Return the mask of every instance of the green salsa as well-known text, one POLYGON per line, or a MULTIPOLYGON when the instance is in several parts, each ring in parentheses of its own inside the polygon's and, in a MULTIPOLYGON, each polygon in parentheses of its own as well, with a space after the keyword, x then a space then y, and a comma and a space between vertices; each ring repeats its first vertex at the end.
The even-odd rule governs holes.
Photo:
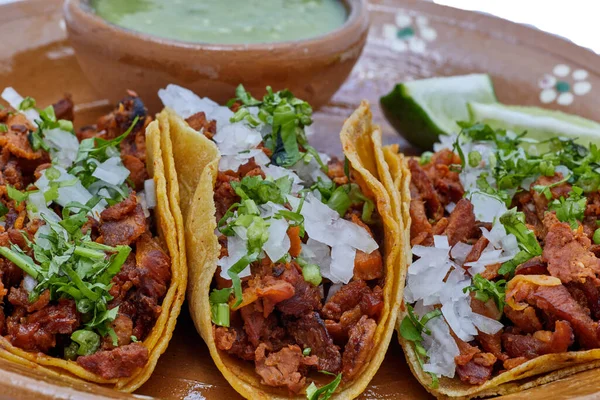
POLYGON ((332 31, 344 24, 348 16, 347 10, 341 0, 148 0, 90 0, 91 5, 97 15, 114 24, 135 31, 165 38, 185 41, 218 44, 234 44, 269 43, 305 39, 322 35, 332 31))

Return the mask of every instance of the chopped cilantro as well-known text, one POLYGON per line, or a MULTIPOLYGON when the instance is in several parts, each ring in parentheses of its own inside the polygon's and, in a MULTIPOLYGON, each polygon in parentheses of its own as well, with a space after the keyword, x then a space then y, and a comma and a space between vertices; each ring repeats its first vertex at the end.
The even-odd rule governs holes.
POLYGON ((578 228, 578 222, 583 220, 587 202, 586 198, 582 196, 583 192, 581 188, 574 186, 571 191, 568 198, 561 197, 560 199, 556 199, 551 202, 548 209, 551 211, 555 211, 558 219, 562 222, 568 222, 573 229, 578 228))
POLYGON ((261 104, 261 101, 258 100, 253 97, 252 96, 249 92, 247 92, 242 84, 240 84, 236 89, 235 94, 236 92, 236 99, 240 101, 243 105, 250 106, 257 106, 261 104))
POLYGON ((344 173, 345 175, 348 179, 349 180, 351 179, 350 170, 350 164, 349 160, 345 155, 344 160, 344 173))
POLYGON ((325 180, 321 177, 317 177, 317 182, 313 184, 310 188, 311 191, 318 190, 322 197, 324 199, 328 200, 331 196, 333 192, 336 188, 336 184, 330 179, 325 180))
POLYGON ((211 309, 211 318, 213 323, 220 326, 229 327, 230 323, 230 311, 228 303, 229 298, 234 289, 230 288, 225 288, 219 290, 213 289, 209 297, 209 301, 211 309))
POLYGON ((28 196, 26 192, 25 193, 20 191, 12 186, 8 185, 6 185, 8 197, 18 203, 22 202, 26 200, 28 196))
POLYGON ((275 180, 264 179, 260 176, 247 176, 238 182, 231 182, 231 186, 235 190, 236 194, 244 200, 251 199, 255 201, 258 205, 264 204, 270 201, 279 204, 283 204, 287 202, 286 197, 291 191, 292 180, 290 177, 284 176, 275 180))
POLYGON ((23 111, 37 107, 36 106, 36 100, 30 97, 25 97, 21 102, 18 107, 19 110, 23 111))
POLYGON ((93 193, 98 193, 101 189, 105 189, 109 195, 107 200, 110 205, 117 203, 128 197, 130 189, 125 182, 119 186, 106 183, 93 176, 93 174, 98 165, 112 157, 120 156, 120 144, 132 131, 137 124, 140 117, 136 116, 127 130, 118 137, 108 140, 96 137, 82 140, 79 146, 77 155, 74 164, 68 171, 71 174, 76 176, 81 182, 84 187, 93 193))
POLYGON ((551 177, 555 175, 555 167, 551 162, 547 161, 542 161, 539 165, 540 174, 549 177, 551 177))
POLYGON ((297 259, 298 264, 301 266, 304 280, 314 285, 314 286, 318 286, 322 283, 322 278, 319 266, 315 264, 309 263, 299 256, 297 259))
POLYGON ((500 280, 494 282, 484 278, 480 274, 476 274, 472 279, 472 285, 463 289, 463 292, 471 291, 475 292, 475 298, 483 302, 487 302, 490 298, 494 300, 499 310, 502 312, 504 308, 505 300, 505 294, 506 280, 500 280))
POLYGON ((2 217, 6 215, 9 211, 9 209, 4 203, 0 202, 0 217, 2 217))
POLYGON ((430 162, 433 155, 433 153, 429 151, 427 151, 422 153, 419 159, 419 164, 421 165, 425 165, 429 163, 430 162))
POLYGON ((311 353, 312 349, 309 347, 304 349, 303 350, 302 354, 305 356, 309 356, 311 353))
POLYGON ((0 123, 0 133, 7 133, 8 131, 8 126, 6 124, 2 123, 0 123))
POLYGON ((257 255, 246 255, 243 257, 232 266, 231 266, 227 272, 230 277, 232 281, 235 296, 236 302, 235 300, 234 307, 239 306, 242 302, 243 298, 242 293, 241 280, 238 274, 241 272, 249 265, 257 259, 257 255))
POLYGON ((464 130, 460 132, 459 132, 453 145, 453 151, 457 153, 459 156, 461 160, 460 170, 459 170, 455 172, 459 172, 465 168, 465 157, 464 153, 460 144, 460 140, 462 133, 463 135, 464 130))
POLYGON ((95 353, 98 349, 100 345, 100 336, 97 334, 89 330, 78 330, 73 332, 71 336, 71 340, 78 344, 77 355, 84 356, 89 355, 95 353))
POLYGON ((482 160, 482 157, 480 152, 476 151, 470 151, 468 155, 468 163, 470 167, 475 168, 479 166, 482 160))
POLYGON ((593 236, 593 240, 595 244, 600 244, 600 228, 599 228, 597 229, 596 229, 593 236))
POLYGON ((330 208, 338 212, 338 213, 342 218, 346 213, 351 204, 348 187, 346 185, 340 186, 335 190, 333 192, 327 203, 330 208))
MULTIPOLYGON (((318 389, 313 381, 306 389, 307 400, 329 400, 341 382, 343 374, 339 373, 332 382, 319 388, 318 389)), ((335 375, 328 372, 324 371, 319 372, 330 375, 335 375)))
MULTIPOLYGON (((423 340, 422 334, 431 335, 431 331, 424 327, 429 321, 442 315, 441 310, 437 309, 429 312, 419 319, 415 313, 411 305, 407 305, 408 315, 405 316, 400 325, 400 333, 404 339, 413 342, 418 361, 422 369, 425 360, 427 356, 426 351, 422 344, 423 340)), ((432 373, 428 373, 432 379, 431 388, 437 388, 438 384, 438 378, 436 374, 432 373)))
POLYGON ((554 183, 547 185, 537 185, 533 186, 533 189, 537 192, 542 194, 548 199, 546 200, 550 200, 552 199, 552 195, 551 190, 552 188, 560 185, 568 181, 571 177, 571 175, 569 175, 558 181, 554 183))
POLYGON ((515 235, 520 249, 520 252, 511 260, 504 263, 498 272, 503 275, 512 274, 518 265, 534 257, 542 254, 542 249, 538 242, 534 232, 528 229, 525 223, 525 218, 523 212, 517 212, 515 207, 500 217, 500 221, 503 225, 507 233, 515 235))
POLYGON ((359 186, 354 183, 349 183, 335 188, 335 184, 331 180, 330 183, 325 183, 320 179, 313 187, 321 193, 323 202, 327 204, 332 209, 338 212, 341 217, 345 216, 350 206, 363 204, 362 214, 361 219, 367 223, 372 223, 372 214, 375 208, 374 202, 363 194, 359 186))
POLYGON ((50 290, 52 300, 65 297, 75 300, 78 311, 83 314, 82 319, 85 323, 80 333, 72 338, 79 346, 76 350, 74 345, 65 354, 75 349, 80 356, 82 351, 88 351, 93 342, 93 335, 105 336, 114 334, 109 324, 117 317, 118 307, 108 309, 108 304, 112 298, 109 292, 111 280, 120 270, 131 250, 129 246, 120 246, 112 247, 92 241, 89 233, 84 234, 80 228, 87 222, 87 214, 99 199, 95 198, 85 205, 73 203, 63 207, 63 219, 58 223, 46 220, 51 232, 40 236, 45 240, 43 245, 26 240, 33 253, 33 259, 13 243, 10 248, 0 247, 0 254, 14 263, 25 272, 37 280, 37 284, 30 294, 31 302, 46 290, 50 290), (82 350, 83 342, 89 347, 82 350), (79 209, 76 213, 69 215, 74 209, 79 209))
POLYGON ((324 171, 328 170, 316 150, 309 145, 304 128, 312 124, 312 108, 308 103, 295 97, 289 90, 274 92, 271 87, 267 87, 267 93, 260 102, 244 89, 243 85, 239 85, 236 90, 236 98, 227 103, 231 105, 238 101, 242 104, 231 119, 232 122, 244 120, 252 126, 256 126, 260 123, 272 126, 271 132, 265 139, 265 144, 272 152, 271 160, 273 164, 288 167, 293 165, 303 158, 306 153, 314 157, 324 171), (251 107, 258 107, 258 113, 256 116, 247 109, 251 107))

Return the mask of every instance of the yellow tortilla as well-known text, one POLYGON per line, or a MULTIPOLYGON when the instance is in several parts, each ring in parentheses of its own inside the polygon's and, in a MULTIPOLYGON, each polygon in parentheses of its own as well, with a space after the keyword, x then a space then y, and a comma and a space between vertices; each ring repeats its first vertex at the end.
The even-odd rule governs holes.
POLYGON ((167 185, 165 175, 165 166, 160 144, 161 134, 157 121, 153 121, 147 128, 146 135, 148 172, 154 179, 156 190, 157 204, 155 212, 159 234, 159 238, 170 255, 172 263, 172 276, 170 285, 161 306, 162 310, 153 328, 143 343, 149 350, 149 360, 145 367, 138 369, 131 377, 107 380, 85 369, 75 362, 53 357, 40 353, 31 353, 14 346, 4 337, 0 337, 0 357, 7 360, 41 371, 50 376, 60 376, 68 378, 77 378, 96 383, 106 385, 125 392, 132 392, 141 386, 151 375, 158 359, 165 350, 171 337, 185 294, 187 271, 185 267, 185 259, 179 250, 179 231, 173 215, 179 213, 179 204, 170 203, 167 193, 167 185))
MULTIPOLYGON (((171 142, 181 197, 189 274, 188 291, 189 308, 196 327, 206 343, 216 365, 234 389, 248 399, 290 399, 287 389, 278 389, 261 384, 253 364, 229 355, 217 349, 213 335, 209 299, 210 286, 217 268, 220 248, 215 232, 216 226, 214 196, 214 186, 217 175, 220 156, 214 143, 191 128, 171 110, 165 110, 169 114, 171 142)), ((402 214, 401 198, 381 146, 381 132, 379 128, 371 124, 371 115, 367 102, 363 104, 345 123, 340 136, 344 151, 364 193, 373 198, 383 221, 385 238, 382 247, 386 271, 386 283, 384 287, 384 307, 378 324, 370 357, 354 380, 341 384, 332 399, 352 399, 362 393, 380 366, 392 336, 404 285, 403 278, 406 258, 401 236, 405 230, 402 214)), ((396 153, 387 156, 402 166, 403 158, 396 153)), ((295 398, 306 398, 304 394, 295 398)))
MULTIPOLYGON (((486 397, 514 393, 560 379, 573 374, 600 366, 600 349, 544 355, 528 361, 487 381, 482 385, 471 385, 464 383, 457 377, 452 379, 441 377, 437 388, 431 388, 431 377, 422 370, 413 343, 404 339, 400 333, 400 324, 407 314, 407 310, 402 302, 399 314, 397 328, 399 341, 403 348, 405 356, 413 374, 428 391, 435 396, 442 399, 448 398, 465 400, 477 397, 486 397)), ((410 181, 411 175, 408 167, 405 163, 396 173, 405 177, 400 185, 400 191, 402 199, 402 205, 405 210, 404 217, 406 222, 404 238, 408 252, 405 264, 406 270, 412 262, 412 257, 410 249, 410 181)), ((393 173, 396 169, 390 168, 393 173)))

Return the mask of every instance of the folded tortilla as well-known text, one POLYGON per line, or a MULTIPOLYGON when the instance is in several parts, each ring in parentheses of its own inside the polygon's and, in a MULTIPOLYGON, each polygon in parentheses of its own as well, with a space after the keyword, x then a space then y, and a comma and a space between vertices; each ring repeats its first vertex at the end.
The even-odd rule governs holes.
MULTIPOLYGON (((209 297, 211 283, 216 272, 220 249, 215 230, 218 224, 215 218, 214 189, 220 156, 216 145, 202 134, 189 127, 186 122, 170 110, 165 109, 158 120, 168 119, 170 136, 183 216, 189 273, 188 288, 188 299, 190 311, 196 327, 206 343, 215 363, 228 382, 244 397, 255 399, 290 399, 287 390, 262 385, 253 364, 233 357, 217 349, 213 335, 209 297)), ((398 171, 403 170, 404 159, 396 152, 381 147, 381 128, 372 124, 369 105, 364 101, 345 123, 340 135, 344 153, 357 176, 357 182, 365 194, 375 200, 377 209, 383 221, 384 240, 382 244, 386 274, 386 282, 384 288, 384 307, 375 333, 374 346, 367 361, 355 379, 341 384, 332 399, 354 399, 365 389, 383 361, 392 336, 404 285, 405 264, 407 259, 405 241, 401 239, 406 229, 399 189, 402 180, 395 180, 390 172, 390 163, 398 171)), ((305 398, 304 394, 296 398, 305 398)))
MULTIPOLYGON (((432 387, 432 379, 422 368, 413 343, 403 338, 400 332, 400 323, 409 314, 403 302, 399 311, 397 327, 399 341, 404 351, 405 356, 413 374, 426 389, 437 398, 468 399, 501 395, 520 392, 524 390, 557 380, 575 373, 595 368, 600 366, 600 349, 549 354, 532 359, 510 370, 500 374, 480 385, 471 385, 463 382, 458 378, 440 377, 438 387, 432 387)), ((395 181, 401 181, 398 187, 401 193, 405 232, 404 239, 407 247, 406 258, 404 265, 406 269, 412 262, 412 254, 410 248, 410 184, 411 174, 407 165, 403 164, 396 168, 392 167, 390 170, 395 181)))
POLYGON ((147 128, 146 134, 147 156, 147 169, 155 184, 157 204, 155 211, 159 236, 172 261, 172 273, 170 285, 161 305, 162 310, 151 331, 142 343, 148 348, 149 358, 145 367, 139 369, 130 377, 107 380, 85 369, 74 361, 51 357, 42 353, 31 353, 14 346, 5 338, 0 336, 0 357, 36 370, 41 371, 51 377, 60 377, 68 379, 79 379, 105 385, 124 392, 133 392, 147 381, 152 373, 161 354, 165 351, 170 340, 184 299, 187 279, 187 271, 185 267, 185 253, 179 250, 183 245, 183 238, 178 235, 182 230, 182 220, 178 200, 178 187, 173 181, 167 182, 165 168, 172 167, 171 159, 164 160, 162 144, 169 139, 167 131, 159 129, 159 121, 153 121, 147 128))

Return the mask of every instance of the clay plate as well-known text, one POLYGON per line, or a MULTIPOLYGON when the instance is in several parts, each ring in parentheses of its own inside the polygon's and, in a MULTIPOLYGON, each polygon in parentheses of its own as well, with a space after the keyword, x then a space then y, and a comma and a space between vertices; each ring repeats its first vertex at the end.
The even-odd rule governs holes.
MULTIPOLYGON (((600 96, 593 96, 594 90, 600 90, 600 56, 558 38, 523 26, 486 16, 413 0, 373 0, 370 6, 372 27, 365 50, 349 79, 331 101, 315 115, 316 131, 313 143, 319 150, 340 155, 338 132, 344 120, 364 97, 374 105, 374 118, 382 125, 386 143, 400 143, 407 152, 415 152, 384 120, 378 106, 378 98, 391 89, 396 81, 441 75, 488 72, 492 75, 499 99, 504 103, 545 106, 599 120, 600 96)), ((0 7, 0 87, 13 86, 21 93, 35 97, 41 105, 50 104, 64 92, 70 92, 76 101, 76 126, 90 123, 110 109, 109 103, 95 92, 85 78, 66 39, 60 0, 27 0, 0 7)), ((201 338, 195 331, 187 312, 183 311, 167 352, 162 356, 152 378, 137 393, 142 395, 171 399, 239 399, 216 369, 201 338)), ((91 385, 44 379, 34 370, 28 370, 0 361, 0 398, 24 399, 29 398, 131 398, 91 385)), ((395 336, 383 365, 361 399, 396 399, 417 400, 431 398, 411 375, 395 336)), ((592 398, 600 388, 600 371, 588 371, 566 379, 508 397, 542 399, 592 398)))

